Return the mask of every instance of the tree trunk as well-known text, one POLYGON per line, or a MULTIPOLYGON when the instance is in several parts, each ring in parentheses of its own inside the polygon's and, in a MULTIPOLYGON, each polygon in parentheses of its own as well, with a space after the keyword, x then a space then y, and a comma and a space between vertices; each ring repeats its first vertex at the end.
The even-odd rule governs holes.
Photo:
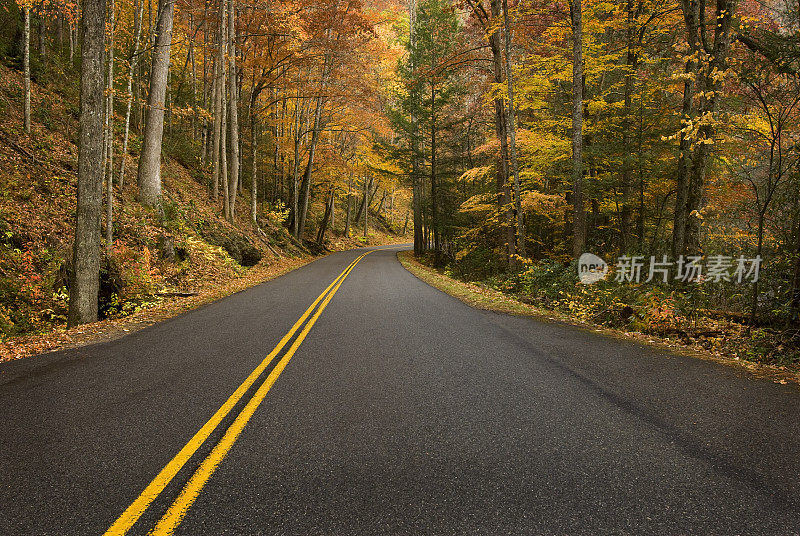
POLYGON ((333 210, 334 201, 335 197, 333 188, 329 193, 329 199, 327 204, 326 202, 326 208, 318 233, 317 238, 317 242, 318 246, 323 247, 325 233, 329 224, 333 210))
POLYGON ((75 40, 75 35, 76 31, 74 27, 74 24, 70 18, 69 23, 69 59, 70 69, 74 68, 74 62, 75 40))
POLYGON ((621 181, 622 203, 620 214, 620 224, 621 252, 627 252, 630 244, 630 235, 632 212, 632 200, 631 195, 632 191, 631 142, 631 132, 632 128, 631 115, 634 71, 636 67, 636 55, 633 48, 635 16, 633 0, 627 0, 626 5, 627 18, 626 25, 626 70, 624 79, 623 96, 622 145, 622 158, 621 181))
POLYGON ((364 183, 364 211, 363 235, 366 239, 368 236, 368 213, 369 209, 368 200, 368 194, 369 184, 372 180, 371 177, 369 182, 365 176, 364 183))
POLYGON ((106 189, 106 250, 110 254, 113 241, 113 178, 114 174, 113 157, 114 127, 114 57, 115 35, 115 14, 116 4, 115 0, 110 0, 110 12, 109 16, 110 30, 108 53, 108 68, 106 114, 106 135, 105 139, 106 157, 106 169, 105 173, 106 189))
POLYGON ((376 211, 377 216, 380 216, 387 196, 388 196, 388 193, 386 189, 384 189, 384 193, 382 196, 376 211))
MULTIPOLYGON (((412 169, 411 175, 412 183, 412 201, 414 236, 414 252, 415 256, 421 256, 425 251, 425 245, 422 224, 423 220, 422 215, 422 206, 421 202, 422 190, 420 182, 418 125, 416 114, 412 112, 411 117, 411 147, 412 169)), ((410 27, 410 46, 413 51, 416 46, 416 0, 410 0, 409 5, 410 27)), ((411 67, 412 78, 416 78, 416 67, 412 62, 411 67)), ((417 106, 412 106, 413 111, 417 106)))
POLYGON ((23 8, 24 23, 23 36, 23 60, 24 82, 24 129, 26 134, 31 135, 31 81, 30 58, 30 6, 26 4, 23 8))
POLYGON ((81 76, 80 121, 76 223, 73 256, 73 273, 71 278, 68 320, 69 326, 96 321, 98 314, 103 165, 103 74, 105 50, 104 35, 106 8, 106 0, 84 0, 81 26, 83 37, 81 53, 81 76))
MULTIPOLYGON (((756 258, 760 260, 763 250, 763 239, 764 231, 765 213, 767 206, 765 205, 762 210, 759 211, 757 234, 757 241, 756 258)), ((759 283, 757 279, 753 283, 751 303, 750 325, 754 326, 756 322, 758 310, 758 301, 759 283)))
MULTIPOLYGON (((220 162, 221 186, 223 193, 223 216, 226 220, 230 219, 230 203, 229 199, 230 191, 229 187, 227 139, 228 130, 227 125, 228 123, 226 98, 225 79, 223 79, 220 89, 222 97, 221 115, 222 114, 220 149, 220 162)), ((223 70, 226 68, 223 63, 223 70)))
POLYGON ((354 221, 357 222, 360 220, 362 213, 366 206, 368 206, 370 201, 368 192, 371 187, 367 184, 368 179, 364 178, 365 183, 365 187, 364 194, 362 201, 355 216, 354 221))
POLYGON ((507 126, 510 155, 511 171, 513 175, 513 183, 514 205, 513 211, 515 228, 515 238, 518 255, 525 257, 526 253, 523 218, 521 206, 521 190, 516 145, 516 121, 513 76, 510 55, 512 36, 507 0, 502 0, 505 31, 505 67, 509 101, 507 126))
POLYGON ((293 178, 292 201, 292 235, 299 240, 301 239, 299 232, 299 216, 298 212, 299 206, 299 165, 301 137, 300 126, 302 121, 300 116, 301 112, 299 97, 299 88, 298 86, 294 110, 295 117, 294 134, 294 157, 293 178))
POLYGON ((576 259, 581 255, 585 247, 585 216, 583 206, 583 176, 582 153, 583 119, 583 84, 582 23, 582 0, 571 0, 570 6, 573 34, 573 81, 572 85, 573 95, 572 124, 573 131, 572 138, 573 167, 572 171, 573 187, 572 197, 573 205, 573 255, 576 259))
POLYGON ((133 87, 134 75, 138 62, 139 48, 139 44, 141 36, 143 11, 144 7, 144 0, 138 0, 138 7, 135 8, 134 17, 134 41, 129 61, 129 69, 127 81, 127 101, 125 122, 119 175, 118 184, 121 189, 124 185, 124 179, 127 157, 131 114, 133 101, 133 87))
MULTIPOLYGON (((513 215, 511 204, 511 191, 509 183, 509 156, 505 105, 502 97, 498 97, 494 99, 495 117, 495 132, 500 144, 500 153, 497 164, 496 183, 496 190, 498 209, 501 215, 502 231, 500 241, 504 246, 506 261, 509 267, 513 267, 515 261, 516 249, 513 215)), ((494 82, 498 84, 503 84, 503 63, 501 37, 499 32, 489 32, 487 27, 487 32, 490 50, 492 55, 494 82)), ((492 18, 497 19, 502 15, 499 0, 490 0, 490 7, 492 18)), ((493 25, 491 21, 486 21, 487 26, 493 25)))
POLYGON ((251 99, 250 114, 252 163, 251 186, 251 221, 257 225, 258 181, 258 169, 257 160, 258 156, 257 149, 258 134, 257 130, 258 126, 256 115, 257 94, 254 93, 254 97, 251 99))
POLYGON ((238 113, 238 100, 236 62, 235 4, 233 0, 228 0, 228 40, 229 82, 229 119, 230 137, 229 141, 230 147, 230 173, 229 178, 230 184, 228 217, 231 222, 234 218, 236 198, 239 180, 240 159, 238 113))
MULTIPOLYGON (((691 52, 704 52, 709 58, 696 69, 697 83, 701 98, 696 117, 711 118, 717 115, 722 91, 722 81, 719 75, 727 70, 727 57, 730 46, 732 21, 737 5, 736 0, 716 0, 715 24, 709 25, 705 18, 704 2, 696 0, 683 0, 681 4, 691 52), (709 44, 704 32, 708 26, 713 27, 714 37, 713 44, 709 44)), ((686 168, 679 176, 679 197, 675 202, 680 202, 681 187, 686 187, 685 207, 676 207, 676 230, 680 235, 679 222, 679 214, 685 222, 682 240, 677 240, 673 235, 674 248, 682 252, 700 252, 700 232, 701 220, 698 213, 704 206, 705 173, 716 129, 712 121, 704 120, 697 130, 697 136, 691 156, 691 163, 682 155, 686 168)), ((684 145, 687 151, 691 141, 687 139, 684 145)), ((686 94, 683 101, 686 108, 686 94)))
MULTIPOLYGON (((345 223, 344 236, 349 238, 350 234, 351 209, 352 199, 352 186, 353 178, 351 173, 348 179, 348 192, 346 200, 346 214, 345 223)), ((798 242, 800 245, 800 238, 798 238, 798 242)), ((800 261, 797 265, 800 266, 800 261)))
POLYGON ((436 172, 437 130, 435 107, 436 105, 436 93, 434 84, 430 83, 431 110, 431 117, 430 134, 431 138, 430 181, 431 195, 432 221, 434 245, 434 266, 439 267, 442 262, 442 257, 440 233, 440 226, 438 210, 438 188, 436 172))
POLYGON ((153 53, 148 100, 142 148, 139 163, 137 180, 139 189, 139 199, 144 205, 156 208, 161 212, 161 152, 164 124, 164 113, 166 90, 169 69, 174 7, 175 0, 160 0, 155 43, 153 53))
POLYGON ((792 282, 792 287, 791 300, 792 308, 795 312, 795 314, 800 314, 800 214, 798 214, 798 198, 797 189, 795 186, 795 215, 796 213, 795 232, 794 261, 794 266, 792 282))
MULTIPOLYGON (((215 60, 214 71, 214 79, 212 83, 213 103, 214 114, 213 121, 212 144, 212 198, 215 204, 219 200, 221 152, 222 122, 222 76, 222 60, 220 60, 221 52, 215 60)), ((222 47, 221 39, 219 43, 220 51, 222 47)))
POLYGON ((326 54, 322 69, 322 75, 319 90, 320 93, 316 100, 314 116, 308 158, 301 185, 301 192, 299 212, 300 218, 298 234, 302 235, 304 232, 310 195, 313 166, 315 156, 315 152, 319 137, 321 125, 321 114, 324 104, 324 100, 322 94, 326 86, 330 61, 329 56, 326 54))

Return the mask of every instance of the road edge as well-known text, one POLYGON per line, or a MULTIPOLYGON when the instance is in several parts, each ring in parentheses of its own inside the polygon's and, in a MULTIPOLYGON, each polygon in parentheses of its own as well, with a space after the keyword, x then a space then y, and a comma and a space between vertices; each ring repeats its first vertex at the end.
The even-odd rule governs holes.
POLYGON ((186 297, 174 297, 166 298, 158 304, 125 317, 104 320, 67 329, 63 328, 40 334, 27 335, 0 343, 0 366, 19 361, 60 351, 74 349, 94 344, 113 341, 156 324, 195 310, 284 275, 322 258, 326 257, 329 253, 324 255, 295 257, 283 257, 279 261, 269 265, 258 266, 239 277, 206 287, 198 294, 186 297))
POLYGON ((412 251, 399 251, 397 255, 398 261, 410 273, 427 284, 461 301, 470 307, 498 313, 529 317, 538 321, 565 325, 601 336, 629 341, 670 353, 710 361, 736 369, 755 379, 769 380, 782 385, 793 384, 800 388, 800 374, 796 374, 768 365, 736 359, 720 354, 710 352, 700 347, 683 345, 677 346, 675 341, 670 341, 651 335, 617 330, 603 326, 579 321, 562 313, 545 309, 524 303, 499 291, 457 280, 420 262, 414 258, 412 251))

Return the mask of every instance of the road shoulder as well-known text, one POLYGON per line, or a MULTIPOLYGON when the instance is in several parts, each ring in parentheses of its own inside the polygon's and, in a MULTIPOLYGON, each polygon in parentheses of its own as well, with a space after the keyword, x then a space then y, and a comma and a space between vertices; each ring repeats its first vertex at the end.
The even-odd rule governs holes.
POLYGON ((61 328, 45 333, 27 335, 10 339, 0 344, 0 363, 12 361, 40 354, 80 347, 96 343, 113 341, 157 323, 161 322, 214 302, 281 276, 299 268, 321 257, 317 256, 304 256, 300 257, 283 257, 270 264, 260 264, 248 270, 239 277, 218 282, 211 281, 195 294, 187 296, 175 296, 165 297, 156 304, 125 317, 108 319, 67 329, 61 328))
POLYGON ((422 281, 474 308, 506 314, 529 317, 541 322, 559 323, 606 337, 632 341, 661 350, 725 365, 747 373, 750 377, 769 380, 781 384, 794 384, 800 387, 800 374, 795 373, 778 367, 732 358, 719 353, 708 351, 696 345, 685 345, 677 341, 634 332, 626 332, 591 323, 582 322, 562 313, 527 304, 499 291, 458 280, 417 261, 411 251, 400 251, 397 258, 405 269, 422 281))

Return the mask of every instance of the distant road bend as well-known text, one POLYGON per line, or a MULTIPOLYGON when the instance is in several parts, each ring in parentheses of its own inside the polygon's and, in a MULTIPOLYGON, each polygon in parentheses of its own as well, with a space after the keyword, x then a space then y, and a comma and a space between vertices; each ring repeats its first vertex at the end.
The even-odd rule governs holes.
POLYGON ((277 279, 119 339, 0 365, 0 535, 331 535, 800 534, 800 390, 752 378, 712 363, 665 353, 567 326, 476 310, 418 280, 396 261, 397 246, 332 254, 277 279))

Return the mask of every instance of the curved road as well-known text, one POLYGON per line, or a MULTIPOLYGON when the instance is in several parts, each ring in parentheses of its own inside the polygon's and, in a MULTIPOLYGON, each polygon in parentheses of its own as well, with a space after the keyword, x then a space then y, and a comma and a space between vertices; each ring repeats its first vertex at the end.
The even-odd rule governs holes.
POLYGON ((277 279, 117 340, 0 365, 0 535, 134 534, 239 535, 771 534, 800 534, 800 390, 747 378, 729 368, 653 350, 570 327, 475 310, 417 280, 397 262, 396 248, 373 251, 351 266, 366 250, 333 254, 277 279))

